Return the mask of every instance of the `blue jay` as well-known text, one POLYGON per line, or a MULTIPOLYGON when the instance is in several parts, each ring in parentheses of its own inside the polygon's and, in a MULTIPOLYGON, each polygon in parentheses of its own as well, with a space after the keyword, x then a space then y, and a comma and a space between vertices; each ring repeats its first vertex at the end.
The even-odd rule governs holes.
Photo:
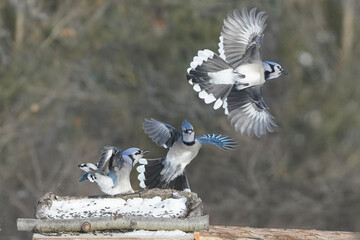
POLYGON ((86 180, 90 180, 92 182, 96 182, 100 188, 102 192, 109 195, 113 195, 127 193, 132 193, 134 192, 131 186, 130 179, 130 173, 133 167, 142 157, 147 151, 140 150, 139 148, 130 148, 123 152, 121 152, 120 148, 112 146, 105 146, 101 153, 100 161, 96 164, 88 163, 84 163, 77 166, 81 169, 86 172, 78 181, 81 182, 86 180))
POLYGON ((165 148, 169 148, 166 157, 157 159, 140 161, 140 166, 136 168, 139 173, 138 178, 139 179, 141 188, 169 188, 184 191, 190 191, 189 184, 185 172, 185 168, 196 156, 202 145, 211 144, 225 150, 232 150, 236 148, 237 144, 232 138, 216 134, 206 134, 199 137, 195 135, 193 127, 190 123, 184 120, 182 124, 182 130, 180 132, 168 124, 163 123, 154 119, 145 119, 143 125, 143 129, 156 144, 165 148))
POLYGON ((263 33, 266 27, 266 19, 265 12, 256 13, 256 8, 252 9, 249 14, 245 7, 241 14, 236 10, 225 19, 220 38, 219 49, 220 56, 209 50, 198 51, 198 55, 194 57, 187 71, 187 79, 199 96, 207 104, 214 103, 213 109, 217 109, 223 107, 230 121, 237 131, 250 136, 254 134, 258 137, 266 133, 266 130, 272 133, 273 127, 277 126, 272 115, 268 111, 268 107, 264 101, 262 94, 263 84, 268 80, 287 74, 279 64, 268 61, 262 62, 259 50, 263 37, 263 33))

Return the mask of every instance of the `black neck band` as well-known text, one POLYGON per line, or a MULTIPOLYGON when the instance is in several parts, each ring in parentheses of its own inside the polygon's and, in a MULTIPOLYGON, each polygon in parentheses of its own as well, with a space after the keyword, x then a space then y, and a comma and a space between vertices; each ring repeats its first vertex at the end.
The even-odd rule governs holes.
POLYGON ((191 146, 195 144, 195 141, 191 142, 187 142, 183 141, 184 144, 188 146, 191 146))

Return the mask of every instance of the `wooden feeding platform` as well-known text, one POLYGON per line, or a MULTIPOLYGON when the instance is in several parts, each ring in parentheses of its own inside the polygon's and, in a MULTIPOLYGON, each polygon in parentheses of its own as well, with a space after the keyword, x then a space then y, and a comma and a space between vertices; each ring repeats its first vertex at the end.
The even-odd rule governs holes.
POLYGON ((75 197, 64 197, 49 193, 45 194, 40 200, 36 208, 35 219, 18 218, 17 223, 18 231, 33 231, 33 240, 79 240, 102 239, 108 240, 125 239, 187 239, 206 240, 237 239, 258 240, 267 239, 271 240, 324 239, 334 240, 351 239, 360 239, 360 234, 349 232, 290 229, 259 228, 224 226, 209 226, 208 214, 204 216, 202 202, 196 193, 159 189, 152 189, 137 193, 124 195, 110 196, 75 197))
POLYGON ((197 193, 187 192, 182 192, 171 190, 152 189, 132 194, 112 196, 72 197, 67 197, 58 196, 52 193, 48 193, 43 196, 38 203, 34 219, 27 219, 21 218, 17 220, 17 227, 19 231, 31 231, 37 233, 70 233, 83 232, 106 231, 113 230, 117 231, 142 230, 180 230, 186 232, 192 232, 207 229, 209 228, 209 219, 207 215, 203 216, 203 208, 201 199, 197 197, 197 193))

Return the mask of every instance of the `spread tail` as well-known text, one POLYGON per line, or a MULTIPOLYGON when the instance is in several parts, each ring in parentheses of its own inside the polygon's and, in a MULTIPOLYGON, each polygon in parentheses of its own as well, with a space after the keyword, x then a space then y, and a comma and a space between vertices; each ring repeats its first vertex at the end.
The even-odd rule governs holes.
POLYGON ((170 181, 169 182, 163 179, 163 175, 161 173, 164 167, 163 162, 166 159, 162 158, 157 159, 145 160, 139 162, 141 165, 137 167, 138 174, 138 179, 140 182, 140 187, 144 189, 160 188, 167 189, 172 189, 182 191, 191 191, 189 186, 187 177, 185 172, 181 175, 170 181))
POLYGON ((203 99, 206 104, 214 103, 213 109, 218 109, 223 105, 226 98, 234 84, 239 80, 244 77, 243 75, 234 71, 231 65, 230 65, 224 60, 212 51, 206 49, 201 51, 198 51, 198 55, 194 57, 192 62, 190 64, 190 68, 188 68, 186 77, 190 84, 193 85, 193 89, 198 92, 199 98, 203 99))

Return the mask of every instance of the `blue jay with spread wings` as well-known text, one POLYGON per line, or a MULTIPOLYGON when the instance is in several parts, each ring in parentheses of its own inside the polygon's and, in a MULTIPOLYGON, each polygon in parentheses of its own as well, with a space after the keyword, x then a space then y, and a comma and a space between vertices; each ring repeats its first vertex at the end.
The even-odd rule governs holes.
POLYGON ((143 156, 147 151, 140 150, 139 148, 130 148, 122 152, 119 147, 109 146, 105 146, 101 153, 100 161, 96 164, 90 163, 84 163, 77 166, 86 173, 79 179, 79 183, 89 179, 92 182, 96 182, 100 188, 102 192, 109 195, 113 195, 127 193, 133 193, 134 191, 131 185, 130 180, 130 173, 133 167, 143 156))
POLYGON ((194 57, 187 71, 187 79, 200 98, 204 100, 206 104, 214 103, 213 108, 216 109, 223 107, 228 118, 237 131, 250 136, 255 135, 259 137, 268 131, 272 132, 276 126, 274 118, 268 111, 268 107, 263 99, 263 84, 268 80, 287 74, 279 64, 268 61, 262 62, 259 50, 263 39, 263 33, 266 27, 266 21, 267 17, 264 12, 257 13, 255 8, 249 12, 244 7, 241 14, 236 10, 225 19, 220 38, 219 49, 220 56, 210 50, 198 51, 198 55, 194 57))
POLYGON ((225 150, 232 150, 236 148, 237 144, 232 138, 216 134, 206 134, 202 136, 195 136, 193 126, 185 120, 183 122, 181 132, 168 124, 150 118, 145 120, 143 124, 143 129, 156 144, 169 149, 165 158, 154 159, 152 160, 149 159, 138 162, 142 165, 136 168, 139 173, 138 178, 139 179, 141 188, 169 188, 184 191, 190 191, 189 184, 185 172, 185 168, 197 155, 202 145, 211 144, 225 150))

